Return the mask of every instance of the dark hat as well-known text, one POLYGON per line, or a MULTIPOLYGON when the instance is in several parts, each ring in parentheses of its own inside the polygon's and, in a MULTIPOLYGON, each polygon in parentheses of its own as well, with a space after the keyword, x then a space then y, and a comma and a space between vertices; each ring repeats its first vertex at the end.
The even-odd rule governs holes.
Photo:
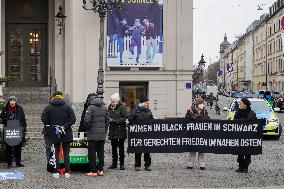
POLYGON ((203 104, 204 102, 204 100, 200 97, 199 97, 195 99, 195 105, 203 104))
POLYGON ((17 101, 17 100, 16 96, 10 96, 8 99, 9 102, 13 100, 16 101, 17 101))
POLYGON ((242 98, 241 101, 242 102, 248 107, 252 106, 251 105, 251 102, 246 98, 242 98))
POLYGON ((146 97, 141 97, 140 99, 140 103, 143 103, 148 101, 150 100, 146 97))

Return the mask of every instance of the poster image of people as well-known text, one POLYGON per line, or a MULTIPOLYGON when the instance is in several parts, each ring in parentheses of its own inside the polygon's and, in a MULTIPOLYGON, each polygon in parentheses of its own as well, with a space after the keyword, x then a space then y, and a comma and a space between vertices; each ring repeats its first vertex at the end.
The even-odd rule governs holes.
POLYGON ((124 0, 121 5, 121 9, 114 11, 108 13, 107 22, 107 67, 163 67, 163 0, 124 0))

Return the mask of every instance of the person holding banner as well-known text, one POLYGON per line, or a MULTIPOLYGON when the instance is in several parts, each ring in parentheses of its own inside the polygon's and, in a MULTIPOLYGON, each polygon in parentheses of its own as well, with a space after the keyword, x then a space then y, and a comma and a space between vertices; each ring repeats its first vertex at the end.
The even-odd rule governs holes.
MULTIPOLYGON (((235 114, 234 119, 251 120, 255 120, 257 119, 256 114, 252 109, 251 111, 251 105, 250 101, 246 98, 242 98, 239 104, 239 106, 235 114)), ((238 157, 237 162, 239 163, 239 167, 236 171, 236 172, 243 173, 248 173, 248 169, 249 165, 251 162, 251 155, 245 154, 241 155, 238 155, 238 157)))
POLYGON ((6 152, 5 150, 6 160, 8 165, 7 168, 11 168, 12 166, 13 155, 14 155, 17 167, 24 167, 24 166, 21 162, 21 156, 22 144, 25 138, 26 126, 27 128, 26 120, 23 108, 19 105, 17 103, 17 99, 15 96, 11 96, 8 98, 8 102, 2 111, 1 115, 2 121, 2 122, 6 128, 9 126, 8 124, 10 120, 19 120, 19 125, 22 129, 23 133, 22 141, 19 144, 11 146, 5 142, 5 146, 6 152))
MULTIPOLYGON (((185 118, 190 119, 200 120, 205 119, 210 119, 210 118, 206 109, 205 110, 204 101, 201 97, 199 97, 195 99, 195 102, 187 111, 185 118)), ((187 169, 193 169, 195 160, 198 155, 198 162, 201 170, 205 170, 205 160, 204 153, 192 152, 190 152, 190 157, 187 169)))
POLYGON ((106 134, 108 129, 110 120, 107 108, 104 104, 103 100, 96 95, 96 96, 90 99, 90 104, 86 112, 84 121, 87 129, 88 149, 88 156, 90 164, 90 172, 85 174, 88 176, 104 176, 104 147, 106 138, 106 134), (98 156, 99 162, 97 165, 96 161, 96 156, 98 156))
MULTIPOLYGON (((133 125, 134 124, 142 124, 154 119, 151 111, 149 108, 149 99, 144 97, 143 96, 140 100, 140 104, 134 108, 129 116, 129 124, 133 125)), ((151 164, 151 160, 150 153, 144 153, 145 169, 147 171, 151 171, 151 167, 150 169, 151 164)), ((141 163, 141 158, 142 154, 140 153, 135 153, 135 169, 136 171, 140 171, 141 163)))
POLYGON ((118 93, 116 93, 111 96, 111 103, 108 108, 108 110, 110 118, 109 139, 111 140, 112 152, 112 164, 109 168, 109 169, 113 169, 117 168, 117 163, 118 159, 117 148, 119 149, 120 170, 125 170, 124 162, 125 152, 124 143, 127 136, 126 124, 126 120, 128 116, 127 111, 127 107, 119 102, 120 98, 118 93))
POLYGON ((46 128, 45 130, 49 135, 50 142, 54 148, 55 152, 55 163, 53 177, 55 178, 59 178, 60 159, 59 161, 60 146, 62 145, 64 157, 65 173, 65 178, 70 178, 70 159, 69 155, 70 151, 70 144, 73 140, 73 136, 72 125, 76 123, 76 118, 73 110, 70 105, 65 102, 62 92, 56 91, 53 96, 50 103, 44 110, 42 114, 42 120, 46 128))

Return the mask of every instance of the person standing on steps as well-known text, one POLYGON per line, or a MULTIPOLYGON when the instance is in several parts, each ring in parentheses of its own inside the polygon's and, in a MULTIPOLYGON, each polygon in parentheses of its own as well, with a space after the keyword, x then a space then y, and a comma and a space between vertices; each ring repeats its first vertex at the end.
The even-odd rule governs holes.
MULTIPOLYGON (((149 99, 144 97, 143 96, 140 100, 140 104, 133 109, 129 117, 129 123, 130 125, 137 124, 141 124, 146 123, 154 119, 151 111, 149 108, 149 99)), ((151 167, 150 169, 151 164, 151 160, 150 153, 144 153, 145 169, 147 171, 151 171, 151 167)), ((135 169, 136 171, 140 171, 141 163, 141 158, 142 154, 140 153, 135 153, 135 169)))
POLYGON ((27 126, 26 121, 26 120, 23 108, 17 103, 17 99, 15 96, 11 96, 8 98, 8 102, 2 111, 1 116, 4 127, 7 127, 7 122, 10 120, 19 120, 20 124, 20 127, 22 127, 24 132, 22 142, 15 146, 9 146, 6 142, 5 145, 5 153, 7 164, 7 168, 11 168, 12 164, 13 156, 15 157, 16 165, 18 167, 24 167, 24 166, 21 162, 21 154, 23 141, 25 140, 25 134, 27 126))
POLYGON ((60 164, 59 160, 60 146, 62 145, 64 157, 65 173, 65 178, 70 178, 70 159, 69 155, 70 151, 70 144, 73 140, 73 136, 72 125, 76 123, 76 118, 73 110, 70 105, 67 104, 64 100, 62 92, 58 91, 54 93, 50 103, 44 110, 42 114, 42 120, 45 126, 45 127, 49 126, 50 138, 51 142, 54 146, 55 150, 55 155, 56 163, 53 175, 54 178, 59 178, 59 172, 60 164))
POLYGON ((124 144, 127 137, 126 122, 126 120, 128 116, 127 111, 127 107, 121 103, 120 102, 120 98, 118 93, 116 93, 111 96, 111 103, 108 108, 108 110, 110 118, 109 139, 111 140, 112 152, 112 164, 109 168, 109 169, 113 169, 117 168, 117 163, 118 159, 117 148, 119 149, 119 154, 120 168, 121 170, 125 170, 124 162, 125 152, 124 144))

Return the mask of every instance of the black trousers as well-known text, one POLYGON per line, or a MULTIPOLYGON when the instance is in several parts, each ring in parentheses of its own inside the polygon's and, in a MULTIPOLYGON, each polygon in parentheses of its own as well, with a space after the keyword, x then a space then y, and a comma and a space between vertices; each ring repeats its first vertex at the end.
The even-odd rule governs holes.
POLYGON ((5 143, 5 148, 6 160, 9 165, 11 165, 13 160, 13 155, 15 158, 16 164, 22 163, 21 162, 21 155, 22 143, 19 144, 15 146, 9 146, 9 145, 5 143))
POLYGON ((251 155, 238 155, 238 157, 237 161, 239 164, 239 168, 242 169, 248 169, 249 165, 251 162, 251 155))
MULTIPOLYGON (((135 153, 135 165, 133 166, 137 167, 141 167, 141 159, 142 153, 135 153)), ((144 166, 147 167, 151 166, 151 160, 150 153, 144 153, 144 159, 145 163, 144 166)))
POLYGON ((103 171, 104 169, 104 146, 105 142, 104 140, 100 141, 90 141, 89 139, 88 144, 88 157, 90 164, 90 171, 93 172, 103 171), (96 156, 98 156, 99 162, 97 165, 96 161, 96 156))
MULTIPOLYGON (((70 149, 70 144, 69 142, 67 143, 62 143, 62 145, 64 157, 65 172, 68 173, 70 172, 70 155, 69 157, 70 149)), ((56 166, 55 170, 54 168, 54 173, 58 173, 60 168, 60 162, 59 158, 60 148, 60 144, 54 144, 55 150, 56 166)))
POLYGON ((124 165, 124 160, 125 154, 124 156, 125 150, 124 145, 125 139, 113 139, 111 140, 112 152, 112 161, 113 165, 117 165, 118 158, 117 147, 119 150, 119 157, 120 165, 124 165))

